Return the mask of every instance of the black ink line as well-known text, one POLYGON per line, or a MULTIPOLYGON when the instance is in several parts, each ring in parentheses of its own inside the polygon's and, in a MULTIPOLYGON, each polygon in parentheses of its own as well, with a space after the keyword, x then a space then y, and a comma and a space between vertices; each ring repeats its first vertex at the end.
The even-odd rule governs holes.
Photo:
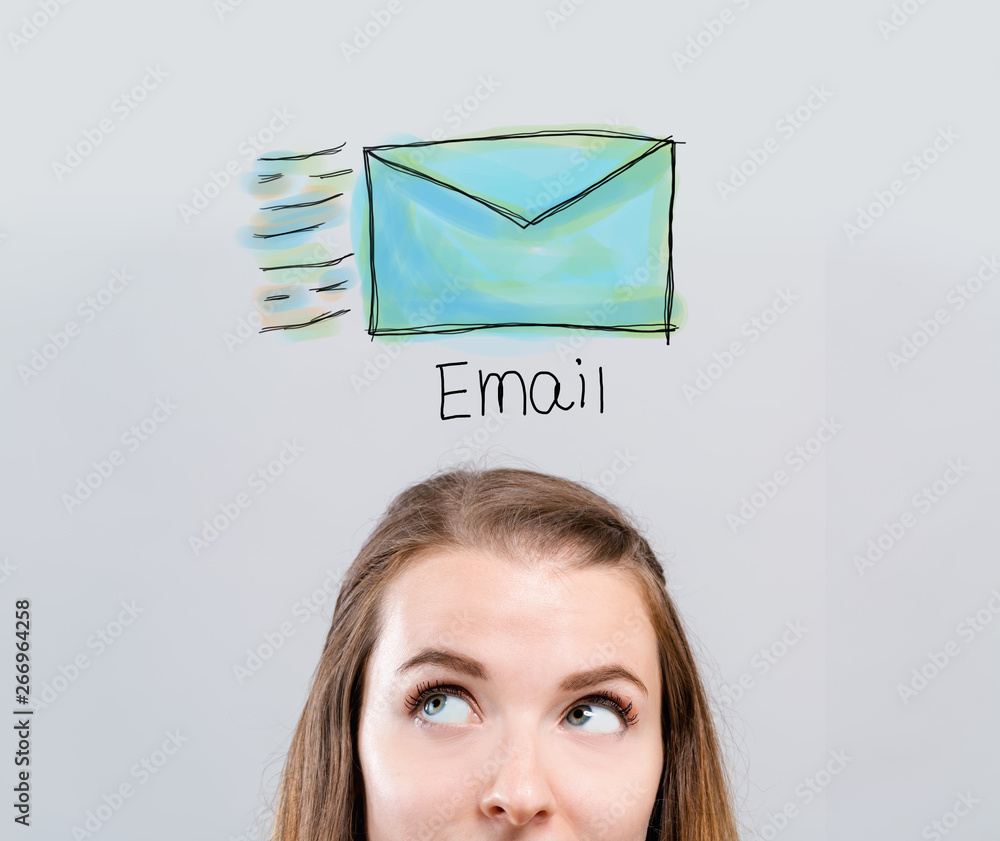
POLYGON ((363 155, 364 162, 368 205, 369 257, 369 263, 371 282, 371 300, 369 326, 368 331, 373 342, 378 323, 379 304, 378 299, 378 290, 375 267, 375 220, 373 204, 373 191, 369 153, 365 151, 363 155))
POLYGON ((314 156, 329 155, 338 153, 347 144, 344 142, 340 146, 318 151, 317 152, 298 155, 267 157, 261 157, 257 160, 266 161, 293 161, 304 160, 314 156))
POLYGON ((266 301, 271 301, 287 299, 291 296, 285 294, 283 295, 277 295, 269 296, 264 299, 266 301))
MULTIPOLYGON (((441 398, 439 415, 441 420, 445 420, 459 418, 471 418, 471 414, 460 414, 447 416, 444 414, 446 396, 453 394, 467 393, 468 389, 450 390, 445 390, 445 375, 444 368, 449 367, 467 365, 467 361, 444 363, 436 365, 439 370, 441 385, 441 398)), ((499 390, 500 411, 502 412, 503 379, 500 379, 499 390)), ((485 397, 485 390, 483 393, 485 397)))
POLYGON ((340 316, 350 311, 349 309, 345 309, 332 313, 326 313, 316 317, 307 322, 294 324, 263 327, 260 332, 267 332, 275 330, 282 330, 297 329, 310 326, 324 320, 340 316))
POLYGON ((354 171, 351 169, 345 169, 327 173, 310 175, 309 177, 323 178, 327 178, 339 176, 348 174, 354 171))
POLYGON ((470 137, 463 137, 434 141, 421 141, 405 144, 390 144, 363 148, 364 152, 382 151, 396 149, 465 142, 502 140, 527 137, 553 137, 576 136, 606 138, 617 138, 647 141, 672 141, 672 136, 665 138, 657 138, 631 133, 597 129, 587 129, 585 130, 566 130, 562 131, 546 130, 486 136, 470 137))
POLYGON ((316 223, 318 224, 299 229, 271 234, 259 234, 255 233, 252 237, 256 238, 271 238, 288 235, 296 233, 314 230, 322 226, 325 223, 316 223))
POLYGON ((261 184, 276 180, 282 178, 284 174, 278 173, 273 174, 259 175, 259 182, 257 182, 261 184))
POLYGON ((664 322, 666 343, 669 347, 671 331, 677 328, 671 322, 674 292, 673 263, 673 228, 674 206, 676 190, 676 144, 671 148, 670 177, 670 197, 667 224, 667 236, 668 248, 666 281, 667 291, 665 303, 664 322))
POLYGON ((338 193, 324 199, 311 202, 306 202, 290 204, 262 207, 261 210, 276 210, 296 208, 316 206, 340 197, 344 195, 343 193, 338 193))
POLYGON ((529 322, 499 322, 497 323, 465 324, 434 324, 421 327, 395 328, 373 328, 374 332, 369 331, 371 336, 380 335, 457 334, 488 329, 518 327, 534 328, 539 327, 597 331, 659 334, 669 330, 676 330, 676 325, 669 325, 665 328, 662 323, 611 325, 602 325, 567 323, 529 322))
POLYGON ((343 286, 349 281, 345 280, 327 286, 315 288, 311 288, 311 291, 324 292, 338 289, 343 286))
POLYGON ((305 264, 295 264, 283 266, 265 267, 261 267, 261 271, 269 271, 285 269, 302 268, 314 268, 329 267, 337 265, 341 262, 349 257, 354 256, 353 252, 347 254, 340 258, 324 262, 305 264))

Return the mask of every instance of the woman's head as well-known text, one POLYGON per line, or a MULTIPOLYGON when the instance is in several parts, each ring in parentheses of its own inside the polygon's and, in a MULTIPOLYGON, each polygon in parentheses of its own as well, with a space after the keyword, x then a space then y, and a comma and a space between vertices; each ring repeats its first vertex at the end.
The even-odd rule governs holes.
POLYGON ((707 703, 680 622, 665 590, 662 569, 645 540, 614 505, 573 482, 524 470, 446 473, 406 490, 395 500, 345 575, 321 662, 287 762, 279 803, 276 837, 280 841, 386 841, 538 839, 588 841, 711 841, 736 839, 707 703))

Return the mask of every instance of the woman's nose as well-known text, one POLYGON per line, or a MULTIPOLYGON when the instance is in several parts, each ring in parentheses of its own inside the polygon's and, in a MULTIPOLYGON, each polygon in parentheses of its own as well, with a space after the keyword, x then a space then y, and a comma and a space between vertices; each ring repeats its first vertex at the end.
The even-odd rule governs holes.
POLYGON ((536 742, 533 738, 526 737, 515 740, 508 740, 498 752, 501 758, 487 763, 485 770, 490 772, 483 787, 480 800, 480 810, 493 820, 509 825, 524 826, 531 822, 551 819, 556 813, 555 798, 549 784, 549 770, 545 765, 536 742))

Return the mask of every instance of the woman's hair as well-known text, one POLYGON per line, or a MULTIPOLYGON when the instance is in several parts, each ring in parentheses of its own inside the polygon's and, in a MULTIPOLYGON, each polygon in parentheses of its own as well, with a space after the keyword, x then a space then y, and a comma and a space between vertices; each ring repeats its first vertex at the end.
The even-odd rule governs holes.
POLYGON ((277 798, 274 841, 360 841, 365 838, 364 791, 356 745, 366 665, 379 635, 381 601, 387 588, 418 555, 439 550, 478 550, 511 560, 535 557, 565 559, 575 566, 619 569, 633 577, 641 590, 658 643, 662 688, 662 732, 665 763, 646 841, 738 841, 728 789, 706 695, 677 613, 666 591, 663 569, 648 544, 619 508, 586 488, 568 480, 522 469, 448 472, 408 488, 393 501, 345 575, 314 682, 291 744, 277 798))

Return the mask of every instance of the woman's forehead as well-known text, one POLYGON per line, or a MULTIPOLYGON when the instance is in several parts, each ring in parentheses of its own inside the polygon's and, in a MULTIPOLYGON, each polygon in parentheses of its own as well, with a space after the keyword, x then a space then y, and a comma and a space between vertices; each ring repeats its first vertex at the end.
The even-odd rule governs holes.
POLYGON ((411 565, 390 587, 383 600, 380 647, 394 650, 396 660, 405 661, 421 650, 456 650, 502 661, 521 655, 557 664, 569 660, 575 664, 606 661, 610 652, 630 661, 634 667, 655 665, 657 658, 656 638, 636 578, 621 569, 598 567, 581 568, 547 562, 516 564, 484 553, 453 550, 426 555, 411 565))
POLYGON ((412 562, 391 586, 390 601, 417 609, 434 607, 446 602, 455 602, 477 607, 484 612, 533 612, 545 606, 558 607, 572 611, 605 604, 613 612, 615 608, 642 602, 642 593, 635 577, 624 569, 595 566, 581 568, 564 559, 523 558, 513 562, 487 552, 451 549, 426 554, 412 562))

